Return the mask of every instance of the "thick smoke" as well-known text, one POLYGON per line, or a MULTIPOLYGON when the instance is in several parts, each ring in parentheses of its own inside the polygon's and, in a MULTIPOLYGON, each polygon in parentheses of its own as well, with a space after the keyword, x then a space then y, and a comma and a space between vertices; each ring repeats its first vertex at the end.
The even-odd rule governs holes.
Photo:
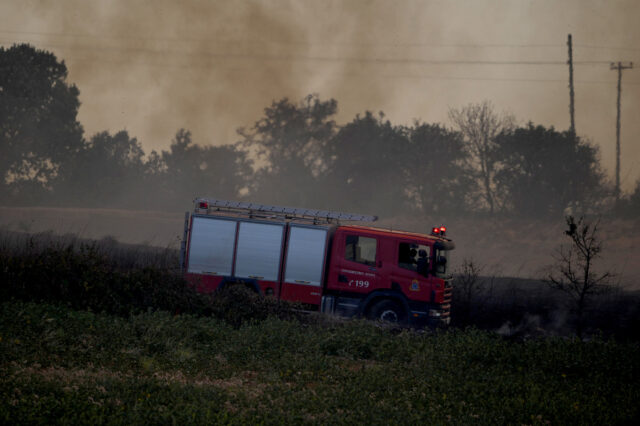
MULTIPOLYGON (((410 123, 414 119, 447 123, 447 109, 488 99, 501 110, 510 110, 521 120, 568 128, 568 72, 565 66, 567 33, 573 33, 576 88, 576 122, 578 132, 601 146, 604 167, 612 174, 615 162, 615 73, 609 70, 608 61, 638 61, 640 30, 635 21, 640 12, 640 3, 631 0, 607 4, 600 2, 522 2, 500 1, 460 2, 409 1, 400 3, 383 1, 317 2, 272 0, 236 2, 174 1, 126 1, 94 2, 67 0, 61 2, 23 1, 0 4, 1 42, 6 46, 23 41, 53 51, 69 65, 71 79, 81 90, 80 119, 88 133, 126 129, 141 141, 146 150, 166 148, 178 128, 189 128, 198 143, 220 145, 236 141, 235 128, 251 125, 273 99, 288 97, 297 101, 310 92, 339 100, 339 120, 346 122, 365 110, 382 111, 396 124, 410 123), (552 61, 560 65, 485 65, 477 61, 552 61), (579 64, 583 61, 602 61, 596 64, 579 64), (459 63, 433 63, 453 60, 459 63)), ((622 187, 629 191, 640 174, 640 146, 634 143, 640 134, 640 124, 637 120, 640 80, 633 69, 623 75, 622 187)))

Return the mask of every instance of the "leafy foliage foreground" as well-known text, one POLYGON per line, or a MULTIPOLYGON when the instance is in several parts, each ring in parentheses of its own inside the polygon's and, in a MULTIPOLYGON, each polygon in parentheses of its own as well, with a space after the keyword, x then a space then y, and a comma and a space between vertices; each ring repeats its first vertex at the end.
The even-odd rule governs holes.
POLYGON ((31 238, 16 246, 0 240, 0 413, 0 423, 129 423, 302 423, 512 423, 529 424, 556 423, 625 423, 638 416, 640 349, 638 342, 588 341, 552 338, 517 341, 474 329, 437 332, 389 329, 362 321, 334 321, 322 316, 301 314, 297 306, 258 296, 237 287, 212 299, 194 292, 171 269, 175 262, 171 255, 140 260, 132 253, 85 243, 50 244, 31 238))
POLYGON ((215 298, 199 293, 183 279, 179 273, 177 253, 170 250, 153 251, 150 247, 140 247, 128 248, 122 245, 93 241, 55 239, 51 240, 45 235, 28 236, 21 241, 12 241, 8 236, 0 235, 0 301, 11 299, 58 304, 77 309, 125 316, 151 310, 163 310, 171 312, 217 317, 236 327, 248 320, 263 320, 270 316, 286 319, 304 319, 297 305, 272 298, 263 298, 243 287, 231 287, 217 293, 215 298))
POLYGON ((126 318, 34 303, 6 302, 0 306, 0 422, 7 424, 32 423, 276 423, 440 424, 450 422, 461 424, 605 424, 628 423, 638 416, 640 349, 637 343, 549 339, 513 343, 491 333, 471 329, 435 333, 395 332, 368 323, 355 321, 318 325, 272 318, 235 328, 220 319, 156 312, 143 313, 126 318))

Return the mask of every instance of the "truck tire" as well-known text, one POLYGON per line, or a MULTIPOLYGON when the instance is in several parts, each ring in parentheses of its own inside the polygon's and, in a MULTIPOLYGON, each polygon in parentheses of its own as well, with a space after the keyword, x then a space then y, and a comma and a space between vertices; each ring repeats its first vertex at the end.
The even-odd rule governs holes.
POLYGON ((369 311, 368 317, 369 319, 378 320, 384 322, 402 324, 406 323, 406 314, 403 308, 393 301, 388 299, 386 299, 375 303, 369 311))

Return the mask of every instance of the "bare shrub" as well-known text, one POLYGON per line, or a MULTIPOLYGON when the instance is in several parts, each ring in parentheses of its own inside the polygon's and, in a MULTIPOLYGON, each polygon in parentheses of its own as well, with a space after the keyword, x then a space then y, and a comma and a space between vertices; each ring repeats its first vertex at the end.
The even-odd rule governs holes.
POLYGON ((470 325, 474 322, 478 315, 484 311, 489 300, 493 294, 495 275, 488 277, 482 277, 481 274, 485 269, 485 265, 481 265, 476 261, 472 259, 464 259, 460 270, 456 276, 454 289, 455 317, 455 321, 457 325, 470 325))
POLYGON ((575 316, 575 332, 581 338, 583 334, 585 323, 585 311, 593 301, 594 296, 602 295, 611 291, 614 274, 610 271, 597 272, 596 264, 602 251, 602 241, 598 235, 599 219, 592 223, 581 217, 576 221, 573 216, 566 216, 566 222, 569 228, 565 233, 571 240, 570 244, 560 246, 555 255, 555 264, 548 268, 544 281, 551 287, 565 294, 571 311, 575 316))

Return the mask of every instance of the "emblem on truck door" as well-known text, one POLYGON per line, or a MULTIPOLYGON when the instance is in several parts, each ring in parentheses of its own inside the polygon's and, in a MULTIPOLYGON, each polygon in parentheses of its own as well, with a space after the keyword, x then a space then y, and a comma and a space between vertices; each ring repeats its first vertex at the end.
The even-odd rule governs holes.
POLYGON ((420 291, 420 287, 419 282, 418 280, 414 279, 411 284, 410 286, 410 290, 413 291, 420 291))

